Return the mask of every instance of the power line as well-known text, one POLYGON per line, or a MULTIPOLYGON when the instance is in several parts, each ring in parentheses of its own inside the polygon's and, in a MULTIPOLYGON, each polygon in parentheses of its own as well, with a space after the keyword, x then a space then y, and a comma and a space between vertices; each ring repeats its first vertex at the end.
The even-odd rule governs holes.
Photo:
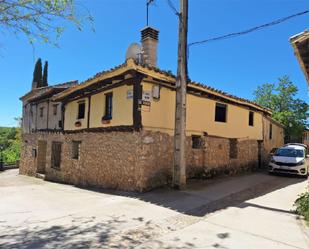
POLYGON ((179 16, 180 14, 177 10, 175 6, 174 5, 171 0, 166 0, 167 3, 170 8, 174 13, 175 15, 179 16))
POLYGON ((232 33, 220 36, 207 39, 199 41, 189 43, 188 46, 189 47, 206 43, 215 41, 227 39, 232 38, 243 35, 260 30, 272 26, 277 25, 290 19, 309 13, 309 9, 305 11, 301 12, 285 17, 278 19, 269 23, 264 24, 259 26, 254 27, 243 31, 237 32, 232 33))

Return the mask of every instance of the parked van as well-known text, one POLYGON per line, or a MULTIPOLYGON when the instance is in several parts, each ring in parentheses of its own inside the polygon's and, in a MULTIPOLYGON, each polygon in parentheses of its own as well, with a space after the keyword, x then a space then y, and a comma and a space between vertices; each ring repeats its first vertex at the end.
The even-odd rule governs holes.
POLYGON ((277 149, 273 155, 269 163, 268 171, 271 173, 282 173, 291 174, 295 175, 308 176, 309 170, 308 172, 309 164, 308 155, 306 154, 307 146, 303 144, 296 144, 290 143, 292 144, 287 144, 282 147, 277 149))

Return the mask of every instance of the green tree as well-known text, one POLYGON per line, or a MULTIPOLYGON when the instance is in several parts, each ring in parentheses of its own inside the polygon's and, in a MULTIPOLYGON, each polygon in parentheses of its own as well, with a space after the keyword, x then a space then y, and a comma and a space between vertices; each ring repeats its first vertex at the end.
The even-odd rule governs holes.
POLYGON ((43 87, 48 86, 48 63, 49 62, 45 61, 43 73, 42 84, 43 87))
POLYGON ((4 161, 4 163, 12 163, 17 161, 15 160, 19 160, 20 156, 21 136, 21 130, 22 129, 18 128, 0 127, 0 146, 2 154, 4 161))
POLYGON ((57 41, 64 29, 62 21, 67 21, 74 24, 80 31, 82 28, 82 24, 85 20, 93 22, 93 18, 85 7, 81 5, 77 5, 75 0, 0 0, 0 27, 2 31, 8 31, 17 35, 22 34, 26 35, 30 43, 34 43, 36 41, 42 41, 46 43, 51 43, 57 46, 57 41))
POLYGON ((288 76, 284 76, 278 79, 280 81, 276 84, 265 84, 258 86, 254 93, 255 98, 255 102, 267 108, 271 109, 273 113, 272 116, 273 118, 281 123, 285 126, 285 136, 299 137, 303 134, 304 130, 307 126, 308 110, 308 104, 304 101, 296 97, 298 89, 290 80, 288 76))
POLYGON ((35 66, 33 74, 32 89, 39 87, 43 86, 42 85, 42 65, 41 58, 39 58, 36 63, 35 66))

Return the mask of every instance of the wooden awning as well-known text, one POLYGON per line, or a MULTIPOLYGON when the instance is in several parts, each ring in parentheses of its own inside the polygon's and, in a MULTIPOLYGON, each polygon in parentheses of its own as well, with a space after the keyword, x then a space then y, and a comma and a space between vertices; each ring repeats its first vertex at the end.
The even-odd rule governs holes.
POLYGON ((309 30, 307 30, 290 38, 290 41, 294 49, 295 53, 295 54, 304 73, 308 84, 309 86, 309 30))

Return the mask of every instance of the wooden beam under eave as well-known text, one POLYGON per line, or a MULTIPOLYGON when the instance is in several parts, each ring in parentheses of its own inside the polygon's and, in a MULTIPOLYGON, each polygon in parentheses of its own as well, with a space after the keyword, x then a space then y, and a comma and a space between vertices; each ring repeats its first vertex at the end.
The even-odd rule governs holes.
POLYGON ((97 82, 92 84, 87 87, 80 89, 79 89, 75 91, 63 98, 56 101, 61 101, 66 100, 64 101, 82 98, 87 96, 92 93, 97 91, 97 89, 100 89, 110 85, 116 84, 124 80, 125 80, 125 74, 121 74, 123 75, 118 75, 114 77, 103 80, 97 81, 97 82))
POLYGON ((304 59, 303 61, 302 54, 300 54, 305 52, 303 51, 302 53, 299 48, 299 44, 297 41, 296 43, 292 43, 292 47, 293 45, 295 55, 304 74, 307 81, 308 86, 309 84, 309 71, 307 62, 305 65, 304 59))
POLYGON ((134 78, 130 78, 125 80, 124 80, 120 82, 112 84, 108 84, 96 89, 94 89, 88 93, 81 93, 73 97, 65 98, 65 101, 68 102, 77 100, 83 98, 105 91, 118 87, 124 85, 132 85, 136 79, 134 78))

